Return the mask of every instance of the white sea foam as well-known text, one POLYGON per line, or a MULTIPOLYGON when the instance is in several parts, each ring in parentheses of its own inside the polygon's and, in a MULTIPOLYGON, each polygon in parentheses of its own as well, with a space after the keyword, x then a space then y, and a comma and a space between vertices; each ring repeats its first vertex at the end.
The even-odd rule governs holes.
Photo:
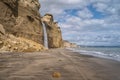
POLYGON ((111 59, 115 60, 120 61, 120 52, 119 54, 114 52, 111 52, 107 53, 98 51, 90 50, 92 51, 88 50, 85 50, 72 48, 68 48, 68 49, 73 51, 74 52, 79 52, 81 54, 87 55, 91 55, 97 57, 104 58, 111 59))

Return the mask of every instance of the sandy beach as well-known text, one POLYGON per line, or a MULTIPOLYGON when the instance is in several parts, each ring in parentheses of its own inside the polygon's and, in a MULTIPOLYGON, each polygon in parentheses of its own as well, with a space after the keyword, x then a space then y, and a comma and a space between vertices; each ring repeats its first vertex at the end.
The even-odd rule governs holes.
POLYGON ((25 53, 0 53, 0 80, 120 80, 120 62, 119 62, 112 60, 104 59, 91 56, 84 55, 78 54, 80 53, 69 51, 71 50, 63 49, 53 49, 45 51, 41 52, 25 53), (53 77, 53 73, 56 72, 60 73, 60 77, 56 78, 57 77, 53 77))

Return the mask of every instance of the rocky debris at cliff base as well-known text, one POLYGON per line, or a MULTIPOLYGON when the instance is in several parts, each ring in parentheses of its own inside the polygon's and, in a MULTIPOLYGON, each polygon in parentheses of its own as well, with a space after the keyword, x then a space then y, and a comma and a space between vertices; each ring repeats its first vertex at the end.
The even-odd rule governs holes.
POLYGON ((43 34, 41 20, 40 21, 41 17, 39 11, 40 5, 39 0, 0 0, 0 11, 1 9, 0 18, 0 24, 3 25, 4 29, 5 29, 6 33, 11 34, 12 34, 17 37, 23 37, 34 41, 38 43, 43 44, 43 34))
POLYGON ((29 52, 40 51, 45 50, 44 46, 31 40, 29 40, 25 38, 20 37, 16 37, 10 34, 8 36, 7 34, 7 39, 1 42, 2 44, 2 48, 1 46, 0 52, 7 52, 5 51, 10 52, 29 52))
POLYGON ((40 46, 44 44, 44 40, 43 27, 42 23, 44 22, 45 25, 47 29, 48 40, 47 40, 49 44, 48 43, 49 48, 58 48, 62 47, 62 37, 61 30, 57 23, 55 22, 52 14, 44 14, 46 15, 42 17, 39 12, 40 6, 39 0, 0 0, 0 11, 1 9, 0 18, 0 42, 0 51, 4 51, 19 52, 39 51, 43 50, 43 46, 40 46), (4 35, 9 34, 10 34, 14 36, 14 38, 9 37, 9 38, 4 35), (31 45, 32 41, 33 43, 35 41, 37 45, 38 44, 39 47, 34 46, 34 44, 31 45), (31 41, 28 41, 29 40, 31 41))
POLYGON ((76 43, 72 43, 68 41, 64 40, 63 43, 63 47, 66 48, 74 48, 79 47, 76 43))
POLYGON ((3 35, 5 34, 5 28, 4 30, 3 25, 0 24, 0 34, 3 35))

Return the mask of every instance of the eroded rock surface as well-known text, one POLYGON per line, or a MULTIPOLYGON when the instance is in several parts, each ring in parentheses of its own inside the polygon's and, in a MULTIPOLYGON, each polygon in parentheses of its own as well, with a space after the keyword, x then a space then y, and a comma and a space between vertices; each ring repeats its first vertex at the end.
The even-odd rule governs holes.
POLYGON ((36 51, 40 51, 44 49, 43 45, 42 47, 43 41, 43 37, 42 26, 39 11, 40 5, 38 0, 0 0, 0 11, 1 9, 0 18, 0 51, 4 51, 17 52, 22 52, 36 51))
POLYGON ((42 18, 39 12, 40 6, 39 0, 0 0, 0 11, 1 9, 0 18, 0 51, 6 51, 15 52, 40 51, 44 49, 43 45, 44 41, 43 28, 42 22, 44 22, 47 28, 47 32, 48 38, 49 48, 58 48, 62 46, 62 37, 60 28, 57 23, 58 22, 54 22, 53 16, 51 14, 47 14, 42 18))
POLYGON ((44 46, 35 42, 31 40, 29 40, 25 38, 19 37, 15 37, 14 35, 8 34, 5 36, 7 37, 3 42, 2 40, 1 45, 0 52, 7 52, 5 51, 10 52, 29 52, 40 51, 45 50, 44 46))
POLYGON ((4 27, 7 33, 13 34, 14 36, 28 38, 26 39, 30 39, 41 44, 43 44, 43 38, 42 27, 39 11, 40 5, 38 0, 0 0, 0 11, 1 9, 0 18, 0 25, 1 23, 4 27))
POLYGON ((5 30, 3 26, 3 25, 0 24, 0 49, 3 45, 3 42, 5 38, 5 30))
POLYGON ((60 27, 59 27, 57 22, 54 22, 53 15, 51 14, 45 14, 43 18, 42 19, 42 20, 46 26, 47 30, 48 37, 48 41, 49 45, 48 43, 49 47, 50 48, 57 48, 62 47, 62 35, 60 27))
POLYGON ((79 48, 79 47, 76 43, 72 43, 66 40, 63 40, 63 47, 66 48, 79 48))

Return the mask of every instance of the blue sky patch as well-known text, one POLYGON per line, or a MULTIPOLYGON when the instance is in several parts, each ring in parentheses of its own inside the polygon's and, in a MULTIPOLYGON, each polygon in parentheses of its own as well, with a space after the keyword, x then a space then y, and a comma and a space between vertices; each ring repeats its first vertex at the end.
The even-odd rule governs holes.
POLYGON ((66 13, 72 15, 77 16, 77 14, 76 13, 81 9, 69 9, 65 10, 66 13))
POLYGON ((54 20, 58 21, 62 31, 63 39, 70 41, 73 41, 77 43, 77 44, 86 45, 84 44, 90 45, 88 44, 93 45, 97 44, 101 46, 102 45, 104 46, 109 44, 111 46, 120 45, 120 13, 120 0, 71 0, 67 1, 61 0, 39 0, 42 5, 42 6, 40 10, 43 15, 46 13, 51 13, 53 14, 55 19, 54 20), (115 36, 117 37, 114 37, 115 36))
POLYGON ((92 12, 93 16, 93 18, 98 19, 100 19, 106 17, 106 15, 104 13, 97 11, 95 7, 94 8, 92 4, 86 7, 92 12))

